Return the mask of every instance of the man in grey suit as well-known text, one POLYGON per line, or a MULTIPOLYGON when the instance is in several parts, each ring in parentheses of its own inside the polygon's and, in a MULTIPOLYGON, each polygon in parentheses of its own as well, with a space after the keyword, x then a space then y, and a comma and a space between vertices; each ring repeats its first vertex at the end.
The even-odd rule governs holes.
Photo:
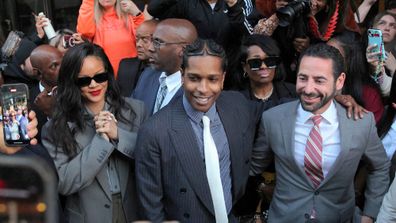
POLYGON ((149 112, 150 116, 165 106, 174 99, 182 95, 180 66, 182 62, 182 52, 185 45, 193 42, 197 37, 197 32, 193 24, 187 20, 181 19, 167 19, 160 22, 157 26, 153 34, 152 41, 148 49, 152 56, 152 66, 156 69, 149 68, 145 69, 140 78, 133 94, 133 97, 144 102, 149 112))
POLYGON ((249 163, 254 136, 255 127, 260 113, 240 94, 236 92, 222 92, 226 66, 224 50, 211 40, 199 40, 185 48, 183 59, 183 80, 184 95, 160 111, 145 123, 139 131, 137 149, 135 153, 138 195, 142 209, 143 219, 155 222, 161 222, 165 220, 177 220, 181 222, 237 222, 231 211, 236 201, 243 195, 250 165, 249 163), (215 149, 215 155, 209 156, 209 149, 215 149), (204 119, 212 124, 206 124, 206 132, 203 126, 204 119), (216 162, 217 168, 207 168, 216 162), (208 147, 210 137, 213 143, 208 147), (218 174, 215 178, 211 173, 218 174), (224 209, 219 210, 220 205, 224 209))
POLYGON ((345 109, 333 100, 336 93, 342 89, 345 78, 343 59, 337 49, 323 44, 319 44, 310 47, 302 54, 297 75, 296 89, 300 100, 281 105, 263 113, 258 134, 258 138, 253 150, 251 170, 253 174, 261 174, 273 156, 275 158, 276 178, 276 185, 271 205, 269 211, 269 222, 330 222, 352 222, 355 210, 354 176, 361 157, 366 159, 370 164, 365 196, 365 205, 361 219, 354 219, 360 222, 372 222, 377 215, 389 180, 388 173, 389 165, 382 144, 377 135, 374 118, 371 113, 363 118, 356 121, 347 118, 345 109))

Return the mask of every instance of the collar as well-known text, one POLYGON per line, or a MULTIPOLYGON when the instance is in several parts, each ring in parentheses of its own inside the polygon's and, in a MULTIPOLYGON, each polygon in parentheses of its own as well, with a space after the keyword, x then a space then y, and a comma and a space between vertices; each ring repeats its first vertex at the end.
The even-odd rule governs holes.
POLYGON ((39 88, 40 92, 42 92, 46 89, 45 88, 42 84, 40 80, 39 84, 39 88))
POLYGON ((168 90, 168 92, 170 92, 176 88, 178 88, 181 84, 181 72, 179 71, 176 72, 170 75, 166 75, 166 73, 164 72, 162 72, 158 80, 160 81, 163 78, 165 78, 165 82, 168 90))
MULTIPOLYGON (((323 119, 321 120, 325 120, 328 124, 333 124, 337 122, 337 109, 336 109, 334 101, 332 100, 330 105, 328 109, 320 115, 321 115, 323 119)), ((297 120, 299 120, 304 123, 306 123, 310 122, 309 120, 314 114, 303 109, 301 104, 300 102, 297 111, 297 120)))
POLYGON ((185 95, 183 95, 183 106, 189 118, 194 122, 198 124, 200 124, 203 116, 204 115, 208 116, 211 121, 212 122, 213 122, 216 114, 216 103, 214 103, 206 113, 199 111, 193 108, 185 95))

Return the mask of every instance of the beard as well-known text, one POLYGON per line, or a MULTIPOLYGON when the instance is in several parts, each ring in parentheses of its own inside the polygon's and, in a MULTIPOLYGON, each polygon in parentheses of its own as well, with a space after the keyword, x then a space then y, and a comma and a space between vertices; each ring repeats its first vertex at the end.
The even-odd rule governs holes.
POLYGON ((320 93, 313 93, 307 94, 301 91, 297 92, 298 96, 299 94, 299 99, 303 109, 306 111, 313 113, 314 113, 323 107, 328 104, 328 102, 332 100, 334 97, 336 93, 336 90, 335 87, 330 95, 328 95, 320 93), (310 98, 320 98, 320 101, 315 103, 309 103, 305 102, 302 98, 304 96, 310 98))

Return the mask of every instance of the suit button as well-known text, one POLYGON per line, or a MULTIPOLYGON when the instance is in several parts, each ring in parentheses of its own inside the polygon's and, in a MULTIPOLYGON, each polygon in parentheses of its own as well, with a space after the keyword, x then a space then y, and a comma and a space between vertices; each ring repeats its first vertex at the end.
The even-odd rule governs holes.
POLYGON ((319 191, 315 191, 314 194, 315 195, 319 195, 320 192, 319 191))
POLYGON ((180 193, 184 194, 185 193, 187 192, 187 189, 185 188, 180 188, 180 193))
POLYGON ((104 207, 106 208, 110 208, 110 205, 109 204, 105 204, 104 207))
POLYGON ((306 219, 309 219, 310 217, 311 216, 307 213, 305 213, 304 216, 306 219))
POLYGON ((187 213, 185 213, 183 214, 184 218, 189 218, 191 216, 187 213))

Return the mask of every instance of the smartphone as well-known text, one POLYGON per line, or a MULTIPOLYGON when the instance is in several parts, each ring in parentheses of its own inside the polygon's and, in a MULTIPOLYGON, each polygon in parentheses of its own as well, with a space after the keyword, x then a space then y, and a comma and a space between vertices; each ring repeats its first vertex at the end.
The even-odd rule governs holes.
POLYGON ((72 36, 73 35, 67 35, 67 34, 63 36, 63 46, 66 50, 67 49, 75 46, 74 39, 72 36))
POLYGON ((6 84, 1 86, 2 117, 3 131, 3 135, 6 145, 11 146, 20 146, 29 144, 30 140, 27 134, 28 114, 28 89, 27 85, 23 84, 6 84))
POLYGON ((376 47, 371 51, 374 52, 381 52, 380 56, 380 60, 386 60, 387 56, 386 57, 386 52, 384 48, 384 46, 382 34, 381 30, 377 29, 368 29, 368 45, 376 45, 376 47))

